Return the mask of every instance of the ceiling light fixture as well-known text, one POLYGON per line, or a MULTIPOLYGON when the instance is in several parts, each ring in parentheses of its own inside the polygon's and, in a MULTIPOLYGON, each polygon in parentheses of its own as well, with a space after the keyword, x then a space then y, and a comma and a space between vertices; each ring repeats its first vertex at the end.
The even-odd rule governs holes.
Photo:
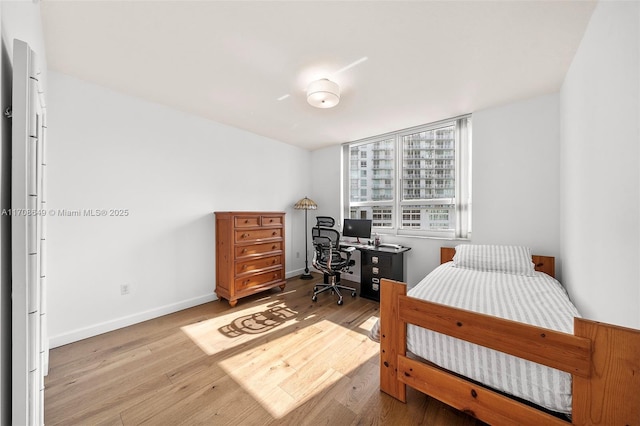
POLYGON ((307 102, 311 105, 318 108, 331 108, 335 106, 339 103, 340 97, 339 87, 338 84, 327 79, 322 79, 311 82, 307 89, 307 102))

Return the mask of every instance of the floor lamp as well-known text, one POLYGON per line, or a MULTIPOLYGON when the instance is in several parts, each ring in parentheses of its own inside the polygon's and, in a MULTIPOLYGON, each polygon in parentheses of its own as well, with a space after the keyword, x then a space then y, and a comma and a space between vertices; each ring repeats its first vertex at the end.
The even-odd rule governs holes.
POLYGON ((300 277, 300 279, 308 280, 313 278, 309 271, 308 264, 308 239, 307 235, 308 231, 307 218, 307 210, 317 210, 317 204, 312 200, 307 197, 305 197, 300 200, 294 205, 294 209, 301 209, 305 211, 305 229, 304 233, 305 237, 305 269, 304 273, 300 277))

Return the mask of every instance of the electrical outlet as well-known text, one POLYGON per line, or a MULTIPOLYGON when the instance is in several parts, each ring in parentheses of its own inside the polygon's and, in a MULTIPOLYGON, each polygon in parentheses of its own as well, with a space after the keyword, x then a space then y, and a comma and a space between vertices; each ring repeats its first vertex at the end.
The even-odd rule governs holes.
POLYGON ((130 288, 129 284, 123 284, 120 286, 121 294, 122 295, 126 295, 130 294, 130 288))

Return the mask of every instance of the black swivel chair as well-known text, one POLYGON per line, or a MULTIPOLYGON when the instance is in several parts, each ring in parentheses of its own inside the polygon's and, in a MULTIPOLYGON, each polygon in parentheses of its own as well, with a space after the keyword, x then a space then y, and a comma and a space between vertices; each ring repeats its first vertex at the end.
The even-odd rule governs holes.
POLYGON ((328 290, 338 295, 337 305, 343 305, 343 297, 340 290, 345 290, 350 291, 352 297, 356 297, 356 289, 351 287, 344 286, 340 284, 340 277, 341 273, 353 273, 348 269, 356 263, 351 258, 352 251, 356 251, 354 247, 341 248, 339 243, 340 239, 340 234, 337 230, 333 229, 335 222, 333 218, 324 216, 318 216, 316 226, 312 228, 312 235, 314 250, 312 264, 315 268, 324 273, 327 283, 317 283, 313 289, 312 301, 317 301, 317 295, 328 290))

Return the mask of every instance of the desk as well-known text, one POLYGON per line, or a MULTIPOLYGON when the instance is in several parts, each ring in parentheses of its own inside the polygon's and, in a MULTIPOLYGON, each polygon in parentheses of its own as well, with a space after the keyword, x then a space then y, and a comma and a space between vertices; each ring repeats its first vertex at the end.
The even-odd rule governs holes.
POLYGON ((404 253, 411 249, 408 247, 402 247, 398 249, 387 247, 377 247, 365 244, 345 242, 341 241, 340 245, 346 247, 353 247, 361 252, 361 283, 360 296, 366 298, 378 301, 380 300, 380 279, 385 278, 400 281, 405 281, 405 264, 404 253))

